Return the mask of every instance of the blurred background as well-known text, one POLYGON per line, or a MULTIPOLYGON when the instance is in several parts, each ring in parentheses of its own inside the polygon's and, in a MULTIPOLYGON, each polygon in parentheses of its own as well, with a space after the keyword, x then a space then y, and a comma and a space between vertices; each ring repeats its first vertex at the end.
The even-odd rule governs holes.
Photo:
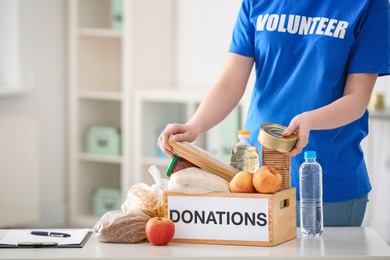
MULTIPOLYGON (((241 0, 76 0, 1 0, 0 5, 0 228, 35 227, 92 227, 104 212, 119 208, 132 184, 141 183, 154 184, 148 170, 151 165, 157 165, 163 177, 171 159, 160 153, 156 144, 158 135, 168 122, 185 122, 197 108, 206 90, 210 87, 220 70, 230 43, 231 34, 241 0)), ((390 210, 388 206, 390 197, 390 77, 383 77, 378 80, 371 104, 370 135, 363 143, 373 187, 364 225, 373 226, 389 244, 390 240, 390 210)), ((237 140, 237 130, 242 127, 253 80, 251 79, 242 102, 225 121, 198 139, 195 143, 227 163, 230 148, 237 140)))

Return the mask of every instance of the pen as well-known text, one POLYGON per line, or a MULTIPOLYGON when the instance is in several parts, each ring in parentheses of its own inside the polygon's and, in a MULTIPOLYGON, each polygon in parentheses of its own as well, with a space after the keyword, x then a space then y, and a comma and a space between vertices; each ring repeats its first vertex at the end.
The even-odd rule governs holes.
POLYGON ((38 231, 32 231, 31 234, 34 235, 44 236, 57 237, 70 237, 71 235, 66 233, 54 232, 38 231))

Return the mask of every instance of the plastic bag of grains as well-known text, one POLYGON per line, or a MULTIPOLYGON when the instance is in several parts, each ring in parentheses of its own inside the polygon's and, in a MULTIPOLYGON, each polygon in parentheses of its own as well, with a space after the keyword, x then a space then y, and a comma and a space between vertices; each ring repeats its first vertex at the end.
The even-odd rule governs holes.
POLYGON ((150 217, 141 211, 137 209, 133 208, 128 210, 127 212, 121 211, 123 210, 110 211, 104 214, 101 218, 95 225, 93 230, 95 235, 100 242, 117 243, 135 243, 144 241, 146 239, 146 235, 145 230, 146 224, 150 217))

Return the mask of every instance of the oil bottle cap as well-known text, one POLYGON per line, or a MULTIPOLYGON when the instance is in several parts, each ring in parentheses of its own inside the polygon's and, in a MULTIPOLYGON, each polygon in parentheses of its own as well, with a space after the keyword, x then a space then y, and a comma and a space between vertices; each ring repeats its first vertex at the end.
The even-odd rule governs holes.
POLYGON ((238 137, 241 138, 249 138, 250 136, 250 131, 248 130, 239 130, 238 133, 238 137))

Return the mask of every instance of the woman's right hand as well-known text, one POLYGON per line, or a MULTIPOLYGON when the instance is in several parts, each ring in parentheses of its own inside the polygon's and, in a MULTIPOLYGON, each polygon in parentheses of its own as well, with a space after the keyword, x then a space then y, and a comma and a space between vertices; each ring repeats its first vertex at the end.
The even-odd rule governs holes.
POLYGON ((188 142, 192 142, 196 139, 198 135, 195 130, 195 129, 196 128, 186 124, 179 124, 173 123, 175 124, 167 124, 166 128, 163 131, 159 136, 157 145, 159 146, 162 151, 170 157, 173 158, 174 156, 172 149, 168 142, 169 138, 177 142, 187 141, 188 142))

